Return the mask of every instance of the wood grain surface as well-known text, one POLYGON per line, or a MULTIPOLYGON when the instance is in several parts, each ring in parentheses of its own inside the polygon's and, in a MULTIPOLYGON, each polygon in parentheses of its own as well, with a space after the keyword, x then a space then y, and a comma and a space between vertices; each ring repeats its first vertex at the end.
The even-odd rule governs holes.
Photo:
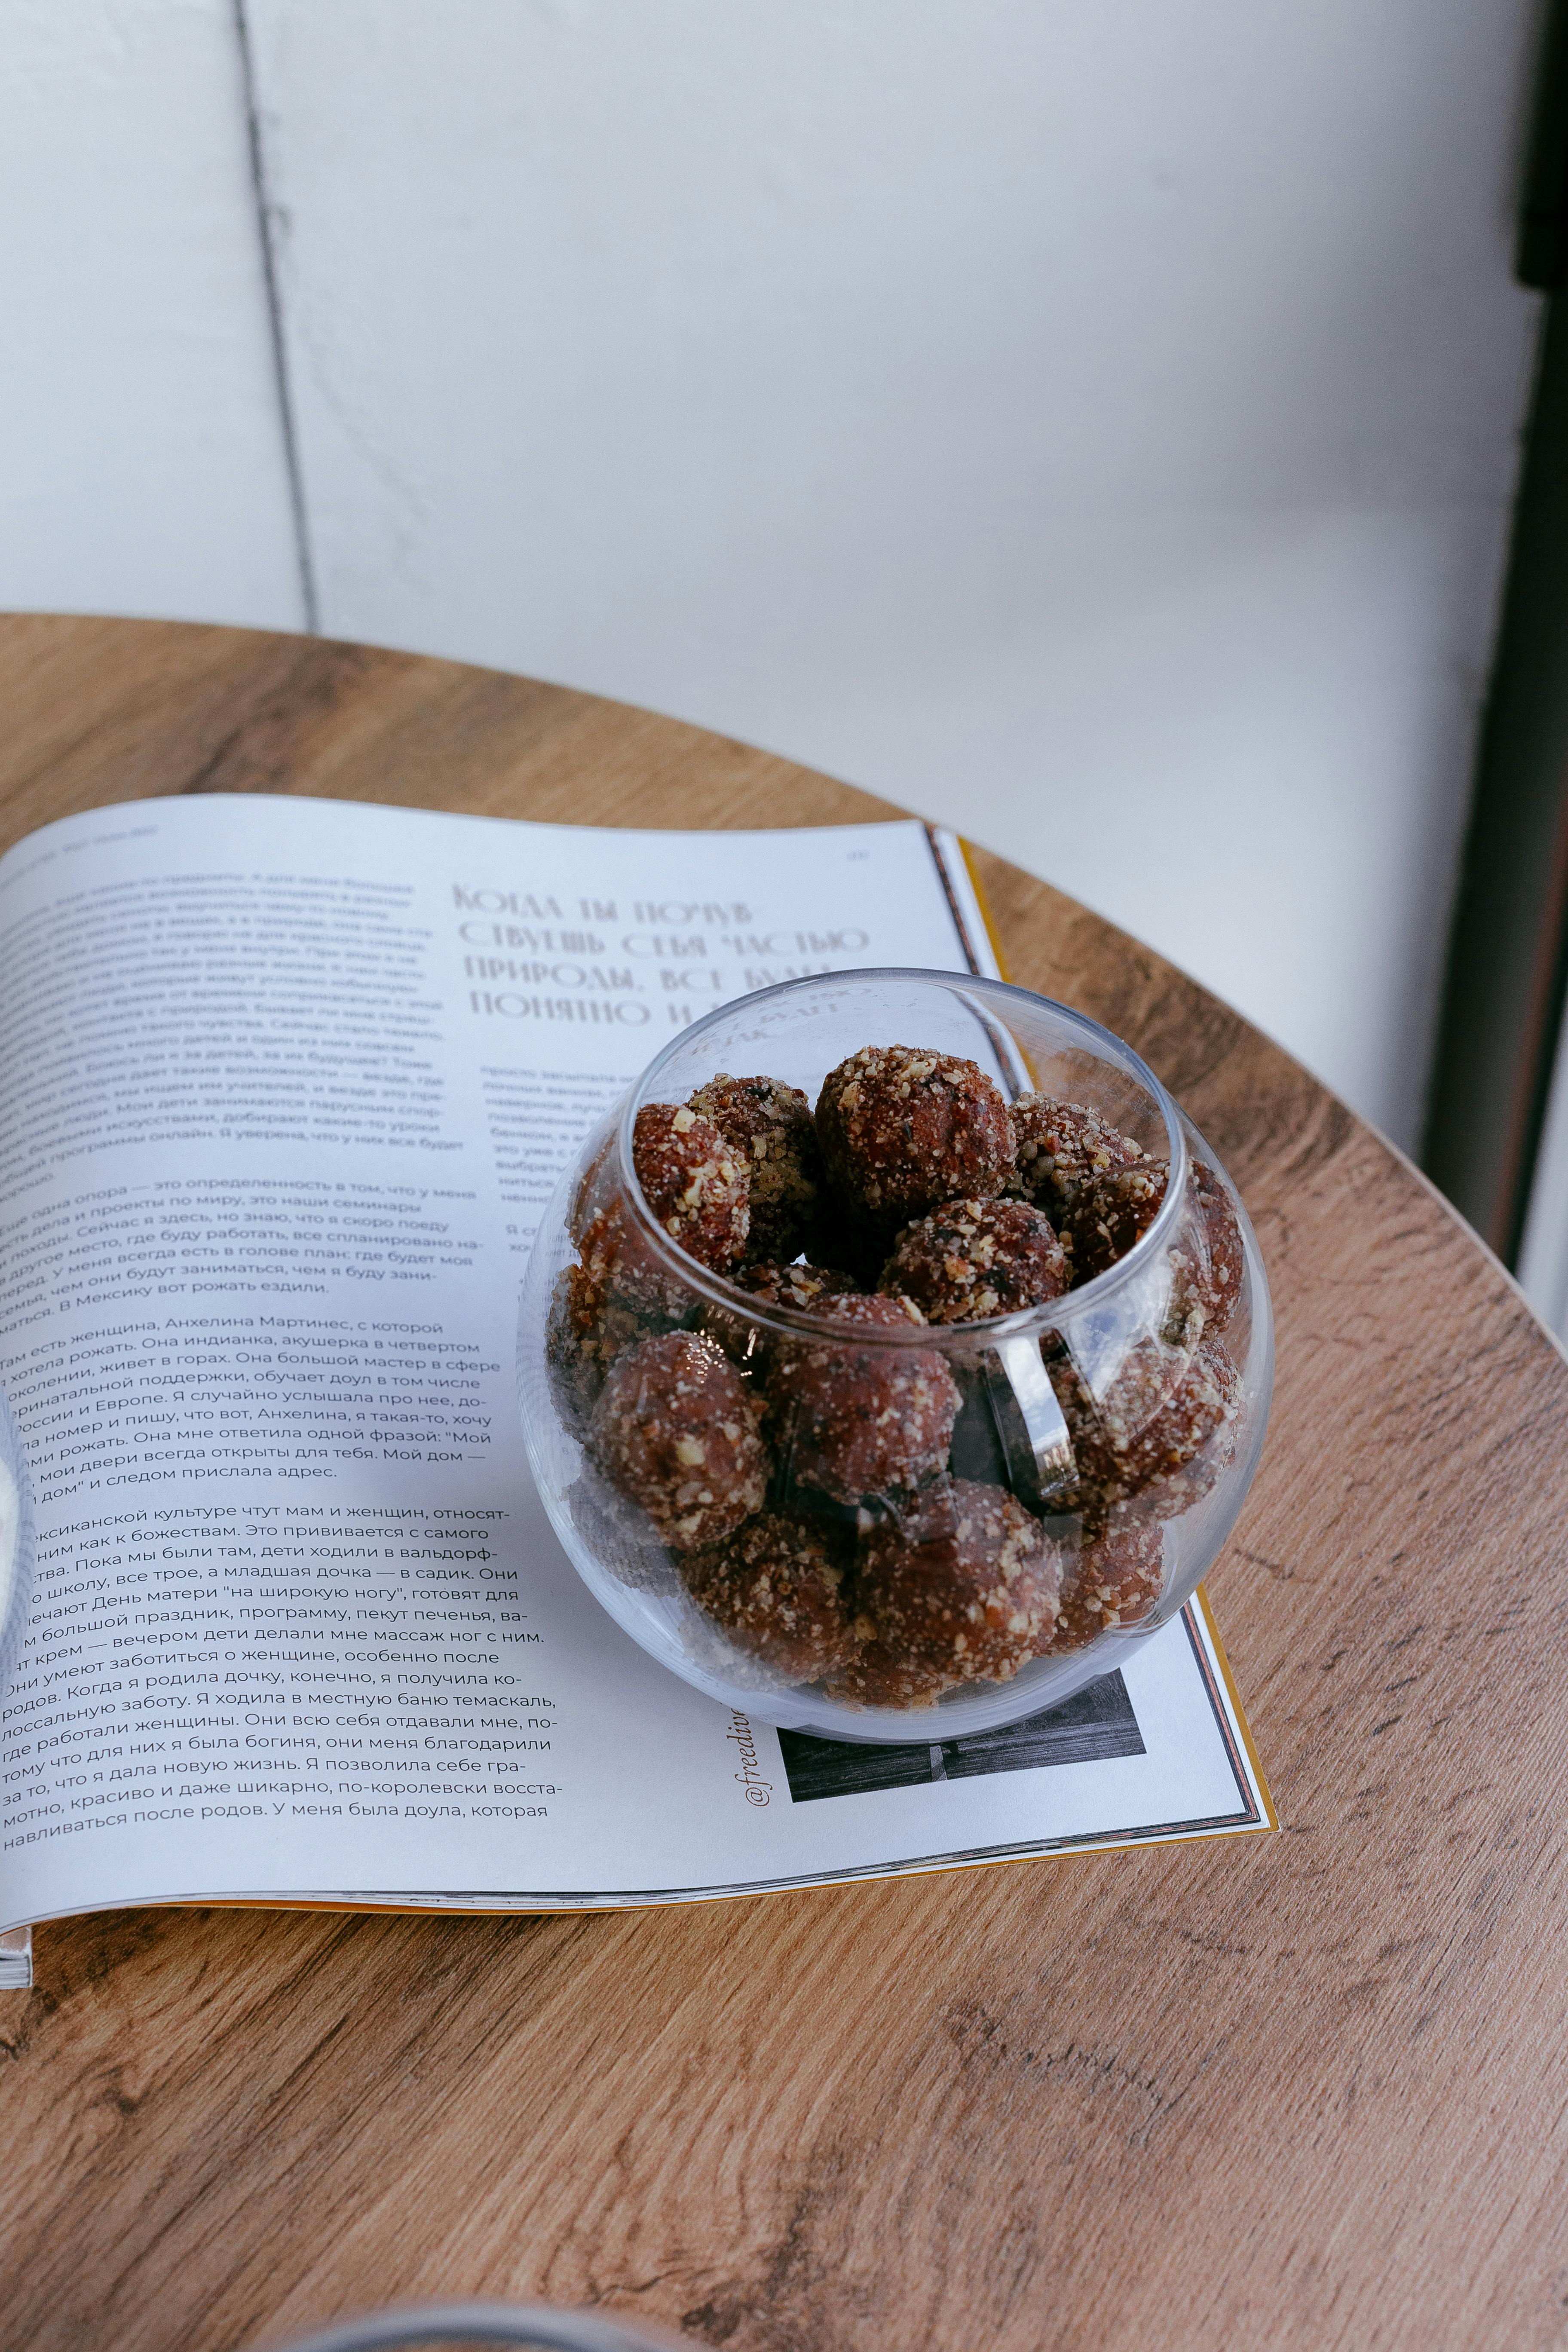
MULTIPOLYGON (((1258 1229, 1279 1310, 1279 1391, 1258 1483, 1209 1587, 1280 1812, 1280 1834, 633 1915, 523 1921, 162 1910, 102 1916, 39 1931, 36 1992, 3 1999, 0 2339, 13 2352, 232 2352, 396 2299, 539 2298, 654 2316, 736 2352, 1253 2347, 1557 2346, 1568 2340, 1563 1819, 1568 1790, 1568 1369, 1502 1271, 1413 1169, 1275 1047, 1149 951, 993 856, 977 860, 1014 978, 1080 1005, 1133 1042, 1188 1104, 1238 1179, 1258 1229)), ((23 618, 0 624, 0 835, 132 795, 223 790, 303 793, 608 824, 738 825, 875 817, 881 804, 786 761, 665 719, 520 679, 361 647, 173 625, 23 618)))

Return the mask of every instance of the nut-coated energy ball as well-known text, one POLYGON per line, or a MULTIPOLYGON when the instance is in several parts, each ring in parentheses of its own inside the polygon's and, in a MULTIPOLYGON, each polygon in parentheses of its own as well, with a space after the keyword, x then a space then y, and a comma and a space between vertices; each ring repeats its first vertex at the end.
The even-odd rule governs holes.
POLYGON ((643 1341, 615 1361, 593 1411, 586 1444, 591 1456, 609 1483, 646 1509, 661 1538, 674 1549, 690 1549, 727 1536, 763 1505, 768 1465, 758 1431, 757 1403, 736 1370, 710 1339, 689 1332, 676 1332, 643 1341))
POLYGON ((579 1244, 582 1282, 578 1296, 580 1328, 610 1299, 645 1318, 661 1318, 665 1328, 685 1318, 695 1307, 695 1295, 674 1267, 660 1260, 654 1243, 633 1219, 626 1198, 617 1194, 586 1229, 579 1244))
POLYGON ((745 1251, 747 1260, 787 1262, 809 1245, 817 1215, 822 1181, 821 1156, 810 1104, 802 1091, 763 1076, 737 1078, 721 1073, 688 1097, 688 1108, 708 1118, 745 1162, 749 1176, 750 1230, 745 1251))
POLYGON ((1042 1208, 1061 1232, 1077 1195, 1090 1179, 1141 1163, 1146 1159, 1140 1146, 1089 1106, 1027 1093, 1011 1106, 1011 1121, 1015 1136, 1019 1190, 1042 1208))
POLYGON ((631 1223, 624 1198, 616 1195, 580 1235, 581 1265, 566 1267, 556 1282, 547 1319, 545 1350, 553 1394, 569 1425, 576 1429, 593 1403, 613 1362, 630 1347, 689 1321, 695 1303, 693 1294, 673 1271, 659 1262, 646 1234, 631 1223))
POLYGON ((1190 1214, 1170 1253, 1174 1280, 1165 1337, 1194 1347, 1205 1332, 1211 1337, 1220 1336, 1232 1323, 1242 1292, 1245 1259, 1240 1226, 1231 1199, 1215 1171, 1204 1162, 1193 1161, 1189 1180, 1190 1214))
POLYGON ((580 1245, 586 1232, 608 1204, 617 1188, 616 1181, 616 1137, 613 1131, 603 1142, 578 1183, 568 1212, 567 1229, 573 1245, 580 1245))
POLYGON ((828 1073, 815 1114, 828 1179, 840 1206, 869 1229, 890 1235, 902 1224, 959 1197, 993 1197, 1015 1181, 1016 1169, 1012 1129, 1006 1104, 994 1082, 972 1060, 931 1051, 895 1046, 865 1048, 828 1073))
POLYGON ((1093 1394, 1066 1357, 1049 1360, 1047 1367, 1070 1436, 1079 1476, 1076 1501, 1088 1527, 1103 1526, 1112 1506, 1137 1496, 1150 1517, 1177 1517, 1205 1492, 1225 1457, 1225 1443, 1239 1410, 1239 1375, 1220 1342, 1205 1339, 1191 1354, 1146 1337, 1131 1346, 1111 1380, 1093 1394))
POLYGON ((1068 1270, 1065 1254, 1046 1214, 1030 1204, 1017 1201, 969 1199, 951 1202, 934 1214, 906 1226, 882 1272, 879 1289, 911 1297, 931 1323, 949 1324, 1002 1316, 1058 1297, 1068 1286, 1068 1270))
POLYGON ((902 1298, 853 1297, 821 1300, 815 1311, 846 1327, 844 1344, 791 1339, 776 1346, 766 1377, 769 1434, 790 1477, 847 1505, 915 1486, 944 1466, 960 1402, 958 1387, 938 1352, 893 1343, 854 1345, 855 1330, 899 1333, 923 1327, 924 1319, 913 1303, 902 1298))
POLYGON ((1163 1535, 1159 1523, 1117 1524, 1096 1540, 1086 1540, 1066 1571, 1058 1607, 1054 1648, 1058 1653, 1082 1648, 1103 1633, 1130 1627, 1145 1619, 1157 1603, 1163 1590, 1163 1535))
POLYGON ((746 1160, 711 1121, 683 1105, 652 1104, 638 1111, 634 1127, 634 1166, 652 1216, 681 1248, 713 1271, 725 1272, 740 1260, 749 1234, 750 1177, 746 1160))
POLYGON ((845 1549, 835 1530, 788 1513, 766 1512, 750 1520, 726 1540, 683 1555, 680 1573, 689 1591, 710 1620, 735 1644, 795 1683, 808 1683, 844 1670, 854 1657, 857 1644, 844 1602, 845 1549))
MULTIPOLYGON (((1165 1336, 1191 1348, 1205 1332, 1216 1337, 1229 1325, 1240 1297, 1244 1263, 1240 1229, 1231 1201, 1213 1169, 1195 1161, 1189 1171, 1189 1212, 1170 1251, 1174 1278, 1173 1309, 1165 1336)), ((1123 1258, 1152 1223, 1165 1197, 1169 1170, 1164 1162, 1149 1159, 1091 1175, 1078 1187, 1064 1212, 1063 1241, 1070 1255, 1075 1288, 1123 1258)))
POLYGON ((553 1288, 546 1326, 545 1354, 552 1395, 564 1421, 579 1436, 612 1363, 631 1346, 668 1327, 657 1318, 645 1316, 625 1300, 595 1286, 575 1265, 563 1269, 553 1288))
POLYGON ((1152 1223, 1164 1198, 1169 1173, 1165 1162, 1143 1159, 1140 1162, 1090 1176, 1078 1188, 1064 1213, 1064 1236, 1072 1254, 1074 1287, 1079 1287, 1126 1255, 1152 1223))
POLYGON ((563 1422, 580 1436, 599 1386, 596 1368, 584 1351, 574 1327, 574 1289, 582 1278, 575 1265, 562 1270, 552 1287, 545 1322, 544 1354, 551 1395, 563 1422))
POLYGON ((874 1528, 862 1542, 857 1606, 874 1630, 874 1637, 893 1658, 954 1680, 1005 1680, 1053 1644, 1061 1577, 1061 1559, 1056 1546, 1047 1544, 1040 1524, 1005 1489, 952 1480, 947 1528, 913 1544, 891 1523, 874 1528))
POLYGON ((905 1709, 932 1706, 944 1691, 954 1686, 958 1677, 918 1666, 894 1654, 874 1637, 868 1620, 861 1618, 856 1625, 861 1641, 844 1668, 826 1681, 826 1695, 850 1704, 868 1707, 905 1709))

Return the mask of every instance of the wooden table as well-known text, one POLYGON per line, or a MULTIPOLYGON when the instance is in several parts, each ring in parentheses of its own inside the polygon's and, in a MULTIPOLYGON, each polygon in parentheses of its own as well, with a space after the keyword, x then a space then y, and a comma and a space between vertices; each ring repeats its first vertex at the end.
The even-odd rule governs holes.
MULTIPOLYGON (((153 1910, 73 1921, 38 1934, 37 1991, 0 2001, 5 2046, 0 2296, 5 2352, 230 2352, 392 2300, 482 2295, 603 2304, 746 2352, 945 2347, 1545 2347, 1568 2340, 1563 1822, 1567 1803, 1568 1369, 1503 1272, 1415 1171, 1279 1050, 1149 951, 996 857, 979 859, 1012 973, 1128 1035, 1186 1102, 1240 1181, 1260 1234, 1279 1310, 1276 1419, 1252 1500, 1209 1584, 1284 1823, 1280 1834, 652 1913, 521 1921, 153 1910)), ((0 622, 0 838, 98 803, 163 792, 295 792, 572 821, 721 826, 863 819, 891 812, 841 784, 693 728, 532 682, 363 647, 222 630, 84 619, 0 622)))

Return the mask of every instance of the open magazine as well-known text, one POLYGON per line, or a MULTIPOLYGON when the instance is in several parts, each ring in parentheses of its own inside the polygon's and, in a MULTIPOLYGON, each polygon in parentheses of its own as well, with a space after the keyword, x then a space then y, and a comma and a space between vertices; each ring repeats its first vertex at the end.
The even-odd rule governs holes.
POLYGON ((1202 1601, 1068 1706, 984 1738, 883 1748, 785 1735, 710 1701, 655 1665, 595 1605, 559 1548, 530 1484, 511 1370, 519 1280, 541 1210, 587 1129, 671 1033, 720 1001, 804 972, 892 964, 995 971, 960 845, 919 823, 728 835, 588 830, 328 802, 214 796, 128 804, 45 827, 0 861, 0 1368, 30 1465, 37 1549, 4 1705, 0 1929, 110 1905, 227 1900, 547 1910, 660 1903, 1272 1825, 1267 1794, 1202 1601))

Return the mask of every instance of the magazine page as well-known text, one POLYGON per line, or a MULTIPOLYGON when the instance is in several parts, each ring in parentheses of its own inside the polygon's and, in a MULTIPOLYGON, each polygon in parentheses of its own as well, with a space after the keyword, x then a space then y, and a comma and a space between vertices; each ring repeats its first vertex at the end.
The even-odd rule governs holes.
POLYGON ((216 796, 133 804, 47 827, 0 861, 0 1364, 33 1470, 37 1559, 22 1653, 5 1699, 0 1927, 123 1902, 290 1895, 548 1905, 666 1898, 1116 1839, 1261 1825, 1268 1810, 1201 1612, 1130 1650, 1126 1668, 1050 1720, 978 1742, 843 1752, 736 1717, 654 1665, 598 1609, 563 1558, 531 1486, 511 1370, 517 1292, 533 1228, 560 1169, 670 1031, 723 999, 805 972, 888 963, 982 969, 984 935, 957 848, 915 823, 751 835, 594 831, 321 802, 216 796))

